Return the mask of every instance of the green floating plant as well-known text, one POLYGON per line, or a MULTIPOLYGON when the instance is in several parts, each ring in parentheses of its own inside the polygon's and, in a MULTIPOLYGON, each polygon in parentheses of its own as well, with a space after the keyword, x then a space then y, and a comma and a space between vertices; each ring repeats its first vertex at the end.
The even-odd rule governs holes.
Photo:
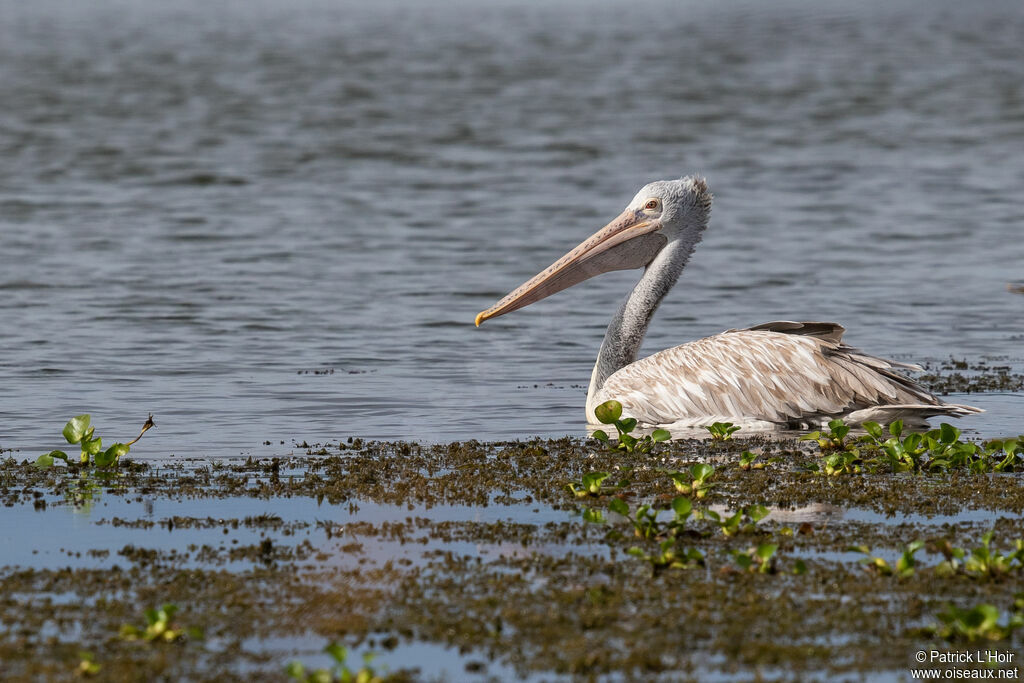
POLYGON ((697 548, 677 549, 675 539, 666 539, 659 544, 656 552, 651 554, 636 546, 629 548, 626 553, 648 562, 652 567, 655 573, 668 569, 687 569, 704 565, 704 556, 697 548))
POLYGON ((741 533, 751 533, 756 531, 756 525, 770 513, 764 505, 756 504, 742 508, 731 515, 724 516, 712 510, 702 510, 700 514, 701 518, 710 520, 719 526, 725 536, 731 537, 741 533))
POLYGON ((354 671, 347 666, 348 652, 346 648, 336 643, 332 643, 325 647, 324 652, 330 656, 334 663, 331 668, 324 668, 308 671, 301 662, 294 660, 287 665, 285 672, 291 678, 302 683, 382 683, 385 679, 370 666, 376 655, 372 653, 364 653, 363 658, 363 666, 354 671))
POLYGON ((718 441, 722 442, 732 440, 732 435, 742 428, 730 422, 716 422, 705 427, 709 432, 713 441, 718 441))
MULTIPOLYGON (((152 415, 150 415, 136 438, 126 443, 115 443, 104 450, 101 437, 95 436, 95 427, 90 424, 92 418, 87 413, 70 419, 65 426, 62 433, 68 443, 79 445, 81 450, 79 462, 84 465, 91 464, 96 467, 105 468, 117 464, 120 457, 128 453, 131 446, 139 440, 145 432, 154 426, 152 415)), ((34 464, 37 468, 48 468, 53 466, 58 459, 67 464, 72 464, 67 452, 55 450, 38 457, 34 464)))
POLYGON ((948 540, 938 544, 938 549, 946 559, 935 568, 940 575, 951 575, 961 572, 975 579, 1000 579, 1012 572, 1024 570, 1024 539, 1016 539, 1014 551, 1004 553, 991 546, 995 530, 991 530, 982 535, 982 545, 968 552, 964 549, 952 547, 948 540))
MULTIPOLYGON (((777 544, 766 543, 750 548, 746 551, 732 551, 735 562, 743 571, 767 574, 775 571, 774 556, 779 547, 777 544)), ((802 571, 794 573, 803 573, 806 569, 805 565, 802 571)))
POLYGON ((685 495, 693 495, 699 499, 704 499, 714 484, 709 481, 716 471, 711 464, 699 463, 691 466, 685 472, 676 471, 668 473, 677 491, 685 495))
POLYGON ((838 419, 829 421, 829 432, 815 431, 802 436, 800 440, 813 440, 817 442, 824 457, 823 465, 813 464, 809 469, 831 475, 886 471, 895 473, 906 472, 943 472, 961 468, 976 474, 992 472, 1014 472, 1024 470, 1024 437, 992 441, 982 444, 960 440, 961 431, 947 423, 942 423, 939 428, 922 433, 913 432, 904 435, 904 424, 900 419, 888 424, 887 435, 878 423, 866 422, 861 425, 866 433, 855 440, 846 439, 851 429, 838 419))
POLYGON ((615 400, 608 400, 595 408, 595 415, 602 424, 614 425, 617 432, 617 437, 613 446, 609 435, 603 430, 595 430, 593 437, 611 448, 630 453, 650 453, 656 443, 668 440, 672 437, 666 429, 655 429, 651 434, 640 437, 633 436, 631 432, 637 427, 637 420, 633 418, 622 418, 623 409, 621 403, 615 400))
POLYGON ((147 609, 144 613, 146 624, 141 628, 128 624, 121 625, 119 635, 123 640, 134 641, 140 640, 148 642, 174 642, 186 637, 197 639, 202 639, 203 635, 201 630, 195 627, 182 628, 172 620, 179 609, 176 605, 168 603, 158 608, 147 609))
POLYGON ((867 569, 881 576, 895 576, 899 578, 907 578, 915 574, 916 562, 914 555, 926 544, 921 540, 915 540, 905 547, 894 568, 882 557, 871 557, 870 548, 865 545, 848 547, 849 551, 858 552, 869 556, 861 561, 867 569))
POLYGON ((741 455, 739 465, 740 469, 747 471, 754 469, 764 469, 768 463, 754 463, 761 455, 745 450, 741 455))
POLYGON ((79 662, 75 670, 75 675, 82 677, 90 677, 98 674, 102 667, 95 660, 95 655, 87 651, 78 651, 79 662))
POLYGON ((926 635, 936 636, 951 642, 962 641, 974 642, 980 640, 998 641, 1009 637, 1012 632, 1024 625, 1024 596, 1017 594, 1014 609, 1004 620, 1001 611, 994 605, 983 603, 970 608, 961 608, 951 604, 937 616, 941 623, 922 629, 926 635))
POLYGON ((609 491, 614 490, 618 487, 606 487, 601 484, 611 476, 609 472, 591 472, 582 476, 581 481, 577 483, 569 483, 565 487, 578 498, 582 498, 590 496, 597 496, 609 491))

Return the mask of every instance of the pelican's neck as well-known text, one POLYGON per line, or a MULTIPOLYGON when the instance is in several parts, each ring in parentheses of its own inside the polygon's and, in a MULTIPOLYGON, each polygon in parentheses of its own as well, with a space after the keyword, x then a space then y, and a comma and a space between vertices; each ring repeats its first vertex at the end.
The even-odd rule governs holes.
POLYGON ((699 238, 689 242, 679 239, 667 245, 646 268, 639 281, 617 310, 608 327, 593 371, 587 398, 587 422, 596 423, 594 409, 598 403, 596 399, 599 391, 610 376, 620 369, 636 361, 639 350, 649 325, 658 306, 679 278, 699 238))

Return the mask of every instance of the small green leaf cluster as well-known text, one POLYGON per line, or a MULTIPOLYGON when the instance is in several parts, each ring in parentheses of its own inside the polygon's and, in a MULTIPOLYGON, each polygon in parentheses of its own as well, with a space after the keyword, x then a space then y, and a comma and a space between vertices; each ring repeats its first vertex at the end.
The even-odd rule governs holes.
POLYGON ((742 428, 730 422, 716 422, 705 427, 709 432, 713 441, 718 441, 722 442, 732 440, 732 435, 742 428))
POLYGON ((1003 472, 1020 471, 1024 466, 1024 438, 991 441, 983 445, 960 439, 961 431, 947 423, 942 423, 939 428, 923 433, 913 432, 903 436, 904 425, 900 419, 889 424, 887 437, 880 424, 866 421, 862 426, 866 434, 852 442, 845 439, 850 429, 840 420, 831 420, 829 424, 829 432, 814 431, 800 438, 817 441, 824 457, 822 465, 813 464, 810 469, 832 475, 885 471, 894 472, 936 472, 965 469, 972 473, 1003 472))
POLYGON ((144 627, 140 628, 130 624, 123 624, 120 628, 120 637, 124 640, 132 641, 141 640, 148 642, 174 642, 186 636, 200 640, 203 636, 201 630, 194 627, 182 628, 172 621, 179 608, 175 604, 163 604, 160 608, 152 608, 145 610, 144 615, 146 623, 144 627))
POLYGON ((347 665, 348 652, 346 648, 336 643, 331 643, 324 650, 332 659, 334 663, 330 669, 324 668, 308 671, 301 662, 294 660, 288 664, 285 670, 288 676, 294 680, 303 683, 383 683, 384 678, 376 673, 370 665, 375 658, 374 653, 364 653, 363 658, 363 666, 354 672, 347 665))
POLYGON ((754 463, 760 456, 760 455, 747 450, 742 452, 739 464, 740 469, 747 471, 754 469, 764 469, 768 463, 754 463))
POLYGON ((689 506, 689 501, 681 497, 673 501, 673 510, 677 506, 677 501, 681 499, 686 502, 678 504, 686 508, 685 515, 680 519, 678 511, 675 519, 666 524, 657 520, 657 510, 649 505, 641 505, 634 514, 630 514, 630 505, 620 498, 613 498, 608 504, 608 510, 627 518, 633 526, 633 531, 638 539, 648 540, 668 535, 675 536, 676 527, 682 527, 690 513, 689 506))
POLYGON ((651 434, 640 437, 633 436, 630 432, 637 426, 637 420, 633 418, 622 418, 622 406, 620 402, 615 400, 608 400, 595 408, 595 415, 601 423, 615 426, 617 433, 616 443, 611 447, 611 440, 608 434, 603 430, 596 430, 593 434, 594 438, 614 449, 631 453, 650 453, 655 443, 671 439, 671 434, 665 429, 655 429, 651 434))
POLYGON ((626 553, 648 562, 656 573, 668 569, 687 569, 704 565, 704 555, 695 548, 677 550, 675 539, 667 539, 660 542, 657 550, 653 553, 648 553, 636 546, 629 548, 626 553))
MULTIPOLYGON (((779 548, 778 544, 763 543, 744 551, 737 550, 732 552, 735 561, 742 571, 754 573, 761 573, 766 574, 775 572, 775 563, 774 556, 779 548)), ((793 573, 804 573, 807 567, 801 560, 798 567, 793 573)))
POLYGON ((995 530, 991 530, 982 535, 982 545, 967 553, 966 549, 953 547, 947 540, 937 547, 946 559, 935 568, 938 573, 948 575, 962 573, 973 578, 982 579, 1000 579, 1013 572, 1021 572, 1024 568, 1024 539, 1016 539, 1014 551, 1004 553, 991 546, 995 530))
POLYGON ((95 654, 83 650, 78 652, 79 663, 75 670, 75 676, 88 677, 93 676, 99 673, 102 667, 95 660, 95 654))
MULTIPOLYGON (((632 528, 634 536, 645 541, 656 541, 658 545, 652 552, 635 546, 626 551, 631 555, 647 561, 656 573, 667 568, 685 569, 704 564, 704 555, 695 548, 685 549, 678 546, 677 541, 684 534, 709 536, 712 531, 686 530, 687 522, 692 519, 710 522, 728 537, 744 533, 755 533, 757 524, 770 513, 764 505, 749 505, 730 515, 722 515, 709 509, 695 508, 689 496, 677 496, 671 500, 672 518, 659 520, 660 510, 649 504, 640 505, 634 511, 622 497, 613 497, 608 504, 608 510, 624 518, 632 528)), ((679 472, 668 473, 677 487, 682 485, 692 492, 706 492, 710 486, 708 480, 715 470, 711 465, 701 464, 691 467, 687 477, 681 477, 679 472)), ((608 521, 601 510, 587 507, 583 512, 584 522, 604 524, 608 521)), ((613 529, 610 534, 621 537, 620 533, 613 529)))
POLYGON ((895 568, 889 565, 887 561, 880 557, 870 557, 870 548, 864 545, 851 546, 848 550, 865 554, 867 558, 861 560, 867 569, 881 576, 895 576, 899 578, 908 578, 915 573, 916 562, 914 555, 926 544, 921 540, 915 540, 906 546, 896 564, 895 568))
POLYGON ((983 603, 970 608, 961 608, 951 604, 941 613, 937 615, 941 623, 924 629, 927 635, 936 636, 952 642, 959 641, 973 642, 979 640, 989 640, 996 641, 1005 639, 1015 630, 1024 625, 1024 594, 1018 594, 1015 599, 1014 608, 1005 618, 1005 625, 1000 623, 1004 619, 1001 611, 994 605, 983 603))
POLYGON ((566 488, 578 498, 582 498, 590 496, 597 496, 611 491, 619 487, 608 487, 602 486, 602 483, 611 476, 609 472, 590 472, 582 476, 581 481, 567 484, 566 488))
MULTIPOLYGON (((128 453, 131 445, 138 441, 145 432, 154 425, 150 414, 138 437, 127 443, 115 443, 104 450, 101 437, 95 436, 95 427, 90 424, 92 416, 85 414, 71 418, 62 431, 64 437, 69 444, 79 444, 81 453, 78 461, 84 465, 91 464, 99 469, 116 465, 120 457, 128 453)), ((67 452, 55 450, 38 457, 34 464, 39 468, 48 468, 53 466, 58 459, 67 464, 72 464, 67 452)))
POLYGON ((684 495, 693 495, 699 499, 704 499, 714 484, 709 481, 716 470, 711 464, 699 463, 691 466, 687 470, 682 472, 678 471, 670 472, 669 475, 676 489, 684 495))
POLYGON ((698 512, 697 518, 708 519, 717 524, 725 536, 731 537, 741 533, 752 533, 756 531, 756 525, 770 513, 764 505, 756 504, 742 508, 731 515, 724 516, 712 510, 703 510, 698 512))

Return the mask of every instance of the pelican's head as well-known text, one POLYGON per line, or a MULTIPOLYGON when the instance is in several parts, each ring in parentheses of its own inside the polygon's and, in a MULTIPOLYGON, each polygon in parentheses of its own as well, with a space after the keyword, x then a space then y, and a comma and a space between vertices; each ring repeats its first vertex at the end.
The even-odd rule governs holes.
POLYGON ((516 289, 487 310, 477 314, 476 322, 477 327, 485 320, 516 310, 602 273, 617 270, 645 267, 669 244, 682 241, 691 249, 700 239, 709 217, 712 198, 703 177, 687 177, 676 180, 652 182, 641 189, 618 217, 546 269, 516 289))

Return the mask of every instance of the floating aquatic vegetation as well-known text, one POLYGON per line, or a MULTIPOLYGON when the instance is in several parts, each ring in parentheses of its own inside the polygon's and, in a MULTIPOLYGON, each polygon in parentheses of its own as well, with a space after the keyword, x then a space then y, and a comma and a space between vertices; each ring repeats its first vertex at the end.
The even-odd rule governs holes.
POLYGON ((968 552, 964 549, 953 547, 947 540, 938 545, 938 549, 946 559, 935 569, 938 573, 952 575, 962 573, 973 578, 1001 579, 1011 572, 1024 570, 1024 539, 1016 539, 1014 551, 1005 554, 991 546, 995 530, 991 530, 982 535, 982 545, 968 552))
POLYGON ((715 472, 714 466, 706 463, 699 463, 691 466, 685 471, 676 471, 668 473, 677 491, 685 495, 693 495, 699 499, 704 499, 715 484, 709 481, 715 472))
MULTIPOLYGON (((764 543, 744 551, 731 551, 735 561, 742 571, 766 574, 775 572, 775 554, 779 548, 778 544, 764 543)), ((806 571, 805 564, 802 571, 806 571)))
POLYGON ((915 540, 906 546, 896 563, 895 567, 890 566, 886 560, 880 557, 871 557, 870 548, 865 545, 851 546, 848 550, 865 554, 867 558, 861 560, 867 569, 881 576, 895 576, 899 578, 908 578, 914 574, 916 565, 914 554, 926 545, 923 540, 915 540))
POLYGON ((640 437, 635 437, 630 433, 637 427, 637 420, 633 418, 622 419, 622 406, 620 402, 615 400, 608 400, 595 408, 595 415, 602 424, 609 424, 615 426, 617 433, 617 438, 613 447, 609 435, 603 430, 596 430, 592 436, 612 448, 630 453, 650 453, 656 443, 669 440, 671 433, 664 429, 655 429, 651 434, 640 437))
POLYGON ((752 533, 756 531, 757 524, 769 514, 769 510, 764 506, 757 503, 740 509, 731 515, 724 516, 712 510, 699 510, 697 518, 710 520, 719 527, 725 536, 731 537, 741 533, 752 533))
POLYGON ((710 425, 704 427, 710 433, 712 440, 722 442, 732 440, 732 435, 742 428, 730 422, 716 422, 710 425))
POLYGON ((290 662, 285 671, 289 677, 302 683, 385 683, 386 678, 376 673, 370 665, 377 655, 371 653, 363 653, 363 666, 353 672, 347 665, 348 652, 346 648, 336 643, 330 643, 324 650, 334 662, 331 668, 320 668, 307 672, 304 665, 297 660, 290 662))
POLYGON ((973 642, 980 640, 1000 641, 1007 638, 1015 630, 1024 625, 1024 594, 1018 594, 1015 600, 1014 609, 1004 617, 996 606, 986 603, 979 604, 971 608, 962 608, 951 604, 937 616, 941 623, 921 630, 923 635, 939 637, 952 642, 964 641, 973 642))
POLYGON ((123 640, 132 641, 140 640, 148 642, 162 642, 169 643, 177 641, 186 637, 194 639, 202 639, 203 635, 201 629, 194 627, 184 628, 172 620, 180 608, 175 604, 167 603, 158 608, 147 609, 144 613, 145 625, 140 628, 130 624, 122 624, 119 634, 123 640))
MULTIPOLYGON (((126 443, 117 442, 103 450, 101 437, 95 436, 95 428, 91 423, 91 415, 84 414, 72 418, 65 426, 62 432, 67 442, 72 445, 79 444, 81 451, 79 461, 83 466, 91 464, 95 467, 104 468, 116 465, 120 457, 128 453, 131 446, 139 440, 145 432, 154 426, 152 415, 148 417, 139 434, 136 438, 126 443)), ((52 467, 58 459, 67 464, 72 464, 66 451, 54 450, 49 453, 41 455, 34 463, 39 468, 52 467)))
POLYGON ((75 676, 88 677, 96 675, 100 672, 102 667, 95 660, 95 655, 89 651, 80 650, 77 655, 79 660, 78 666, 75 669, 75 676))
POLYGON ((983 444, 960 440, 961 431, 947 423, 926 432, 912 432, 904 435, 904 424, 900 419, 888 424, 888 438, 877 422, 863 422, 864 435, 854 440, 845 440, 851 429, 840 420, 831 420, 828 432, 815 431, 802 436, 801 440, 816 440, 823 457, 822 464, 812 463, 808 469, 830 475, 888 472, 944 472, 962 469, 974 474, 1020 471, 1024 464, 1024 437, 989 441, 983 444))
POLYGON ((569 483, 565 487, 578 498, 590 496, 597 496, 610 490, 615 490, 611 487, 605 487, 601 484, 612 475, 607 472, 591 472, 582 476, 581 481, 577 483, 569 483))

